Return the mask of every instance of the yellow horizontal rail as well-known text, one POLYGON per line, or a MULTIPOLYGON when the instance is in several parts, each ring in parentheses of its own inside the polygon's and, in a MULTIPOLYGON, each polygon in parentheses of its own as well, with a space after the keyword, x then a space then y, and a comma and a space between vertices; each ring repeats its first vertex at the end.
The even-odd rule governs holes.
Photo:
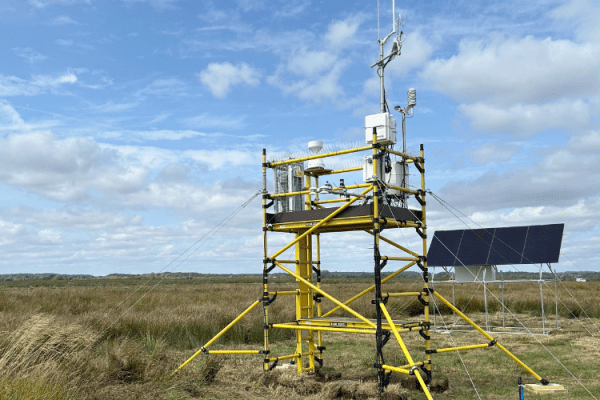
POLYGON ((364 146, 356 148, 337 151, 320 154, 298 158, 274 162, 269 163, 269 167, 273 168, 277 166, 291 164, 310 160, 330 157, 358 152, 372 149, 373 148, 370 144, 369 146, 364 146))
POLYGON ((386 366, 385 364, 380 367, 383 368, 383 369, 395 372, 401 373, 406 375, 410 375, 410 371, 407 369, 402 368, 398 367, 395 367, 387 365, 386 366))
POLYGON ((299 290, 296 290, 292 291, 285 291, 269 292, 269 295, 276 295, 274 294, 281 295, 297 295, 299 292, 299 290))
POLYGON ((209 354, 260 354, 260 350, 211 350, 210 349, 209 354))
POLYGON ((392 189, 396 190, 409 194, 413 195, 418 193, 418 191, 409 189, 402 187, 389 184, 385 184, 386 187, 392 189))
POLYGON ((422 292, 402 292, 398 293, 386 293, 385 296, 390 297, 406 297, 422 295, 424 293, 422 292))
POLYGON ((439 349, 435 350, 435 353, 441 353, 457 351, 468 350, 474 349, 485 348, 490 347, 489 344, 482 344, 478 345, 471 345, 463 346, 448 348, 439 349))
POLYGON ((419 159, 419 157, 409 155, 406 153, 387 148, 386 149, 389 153, 397 155, 403 158, 408 159, 414 161, 418 161, 419 159))
POLYGON ((277 360, 279 361, 288 359, 297 358, 299 357, 298 354, 290 354, 292 355, 278 356, 280 357, 269 358, 269 361, 272 362, 277 360))
POLYGON ((376 329, 372 329, 344 328, 338 328, 321 326, 299 325, 274 324, 273 324, 273 328, 278 328, 299 330, 322 331, 336 332, 353 333, 368 333, 372 334, 376 333, 376 329))
POLYGON ((382 256, 381 258, 382 260, 401 261, 417 261, 420 259, 413 257, 394 257, 382 256))

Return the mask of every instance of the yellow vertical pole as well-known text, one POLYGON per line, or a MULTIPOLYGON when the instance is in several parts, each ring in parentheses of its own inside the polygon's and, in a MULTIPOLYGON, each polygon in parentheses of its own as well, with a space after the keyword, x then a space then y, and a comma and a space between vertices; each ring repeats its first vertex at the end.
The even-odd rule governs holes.
MULTIPOLYGON (((302 364, 303 366, 302 357, 302 352, 303 354, 302 345, 302 331, 297 329, 296 332, 296 343, 297 365, 297 373, 300 374, 302 373, 302 364)), ((299 289, 295 297, 296 311, 296 320, 300 320, 302 318, 301 313, 301 293, 299 289)))
MULTIPOLYGON (((315 255, 316 259, 317 277, 317 286, 320 290, 321 286, 321 276, 320 253, 320 233, 315 234, 316 242, 316 251, 315 255)), ((319 354, 318 358, 322 361, 323 360, 322 353, 322 346, 323 348, 322 339, 322 331, 318 331, 317 336, 317 349, 319 350, 319 354)), ((322 316, 322 306, 320 300, 317 304, 317 316, 320 317, 322 316)))
MULTIPOLYGON (((295 245, 296 260, 299 262, 296 265, 296 274, 311 283, 312 279, 312 262, 311 258, 312 254, 312 235, 309 234, 298 241, 295 245)), ((298 319, 313 318, 313 293, 312 288, 302 281, 298 281, 299 297, 296 314, 298 319)), ((297 340, 299 344, 300 355, 303 351, 304 345, 302 344, 306 341, 308 345, 308 353, 314 352, 314 335, 312 331, 304 330, 297 330, 297 340)), ((308 361, 308 368, 314 369, 314 361, 309 353, 308 361)), ((299 371, 301 372, 304 363, 301 357, 299 371)), ((296 238, 302 235, 297 233, 296 238)))
MULTIPOLYGON (((421 187, 422 209, 422 231, 423 235, 422 242, 422 253, 424 258, 423 262, 424 272, 424 292, 426 293, 423 297, 427 305, 424 308, 424 318, 427 325, 429 328, 430 320, 430 298, 428 288, 430 287, 428 282, 429 278, 427 260, 427 235, 426 212, 426 202, 425 169, 424 148, 422 143, 420 146, 421 176, 421 187)), ((431 355, 426 351, 431 349, 430 331, 428 327, 425 331, 425 339, 426 359, 427 363, 426 367, 427 371, 427 385, 431 380, 431 355)))
MULTIPOLYGON (((309 210, 312 208, 311 205, 311 193, 307 193, 305 197, 305 210, 309 210)), ((305 175, 305 186, 308 188, 312 187, 311 186, 311 176, 309 175, 305 175)))
POLYGON ((262 209, 263 225, 262 229, 263 233, 263 298, 262 296, 263 303, 264 325, 264 344, 265 358, 263 364, 263 369, 268 371, 269 365, 269 336, 268 327, 269 321, 267 301, 268 297, 268 265, 267 261, 268 257, 267 240, 267 225, 266 208, 268 195, 266 177, 267 168, 266 149, 263 149, 262 156, 262 209))

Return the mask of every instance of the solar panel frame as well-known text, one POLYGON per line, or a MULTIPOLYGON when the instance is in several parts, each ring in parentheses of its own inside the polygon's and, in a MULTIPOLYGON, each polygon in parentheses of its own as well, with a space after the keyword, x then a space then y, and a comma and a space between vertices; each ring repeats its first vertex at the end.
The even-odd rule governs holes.
POLYGON ((558 262, 564 229, 564 224, 505 227, 468 230, 436 231, 428 252, 428 266, 492 265, 534 264, 558 262))

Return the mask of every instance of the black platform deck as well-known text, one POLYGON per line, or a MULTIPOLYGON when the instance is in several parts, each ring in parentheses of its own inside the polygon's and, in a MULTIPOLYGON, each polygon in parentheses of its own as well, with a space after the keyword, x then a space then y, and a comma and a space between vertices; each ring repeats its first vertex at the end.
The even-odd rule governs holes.
MULTIPOLYGON (((273 230, 278 231, 302 231, 310 228, 340 208, 338 207, 327 208, 272 214, 267 213, 267 223, 273 225, 273 230)), ((372 229, 373 204, 365 204, 367 205, 350 206, 332 219, 328 225, 319 229, 319 232, 344 231, 372 229)), ((386 218, 387 222, 387 228, 395 228, 402 227, 403 221, 412 222, 419 222, 423 213, 419 210, 413 210, 405 208, 382 205, 379 210, 380 216, 386 218)))

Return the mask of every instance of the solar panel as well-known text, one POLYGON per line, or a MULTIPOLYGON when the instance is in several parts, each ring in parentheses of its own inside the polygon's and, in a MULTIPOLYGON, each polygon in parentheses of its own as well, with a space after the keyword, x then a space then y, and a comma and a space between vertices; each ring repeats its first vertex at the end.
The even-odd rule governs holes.
POLYGON ((428 252, 427 261, 429 266, 491 265, 528 264, 553 263, 558 262, 564 228, 564 224, 477 229, 471 230, 436 231, 428 252))

